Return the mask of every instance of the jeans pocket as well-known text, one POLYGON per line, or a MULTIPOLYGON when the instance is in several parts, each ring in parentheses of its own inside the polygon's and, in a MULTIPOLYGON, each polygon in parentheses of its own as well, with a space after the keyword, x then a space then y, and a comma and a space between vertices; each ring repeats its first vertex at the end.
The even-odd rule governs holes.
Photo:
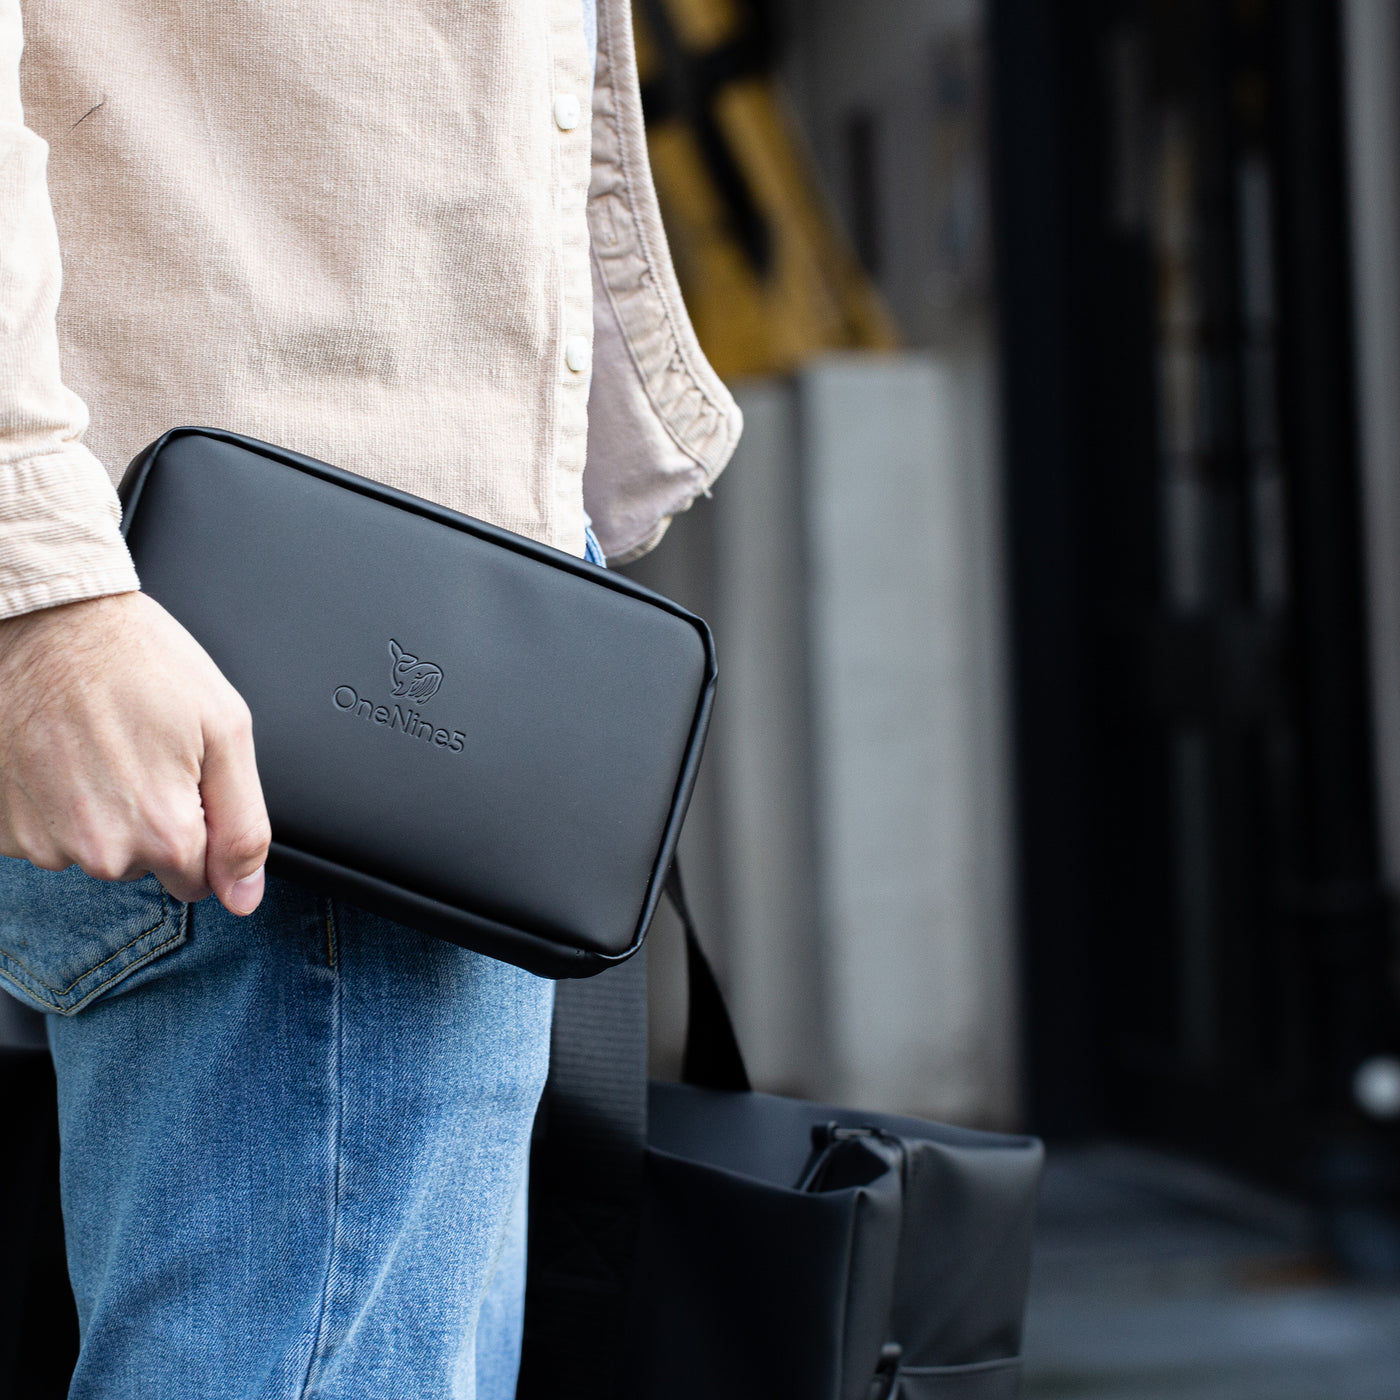
POLYGON ((0 982, 7 991, 43 1011, 72 1015, 145 965, 183 943, 187 935, 186 907, 171 897, 153 875, 125 883, 96 880, 75 866, 59 872, 42 870, 25 861, 0 857, 0 982))

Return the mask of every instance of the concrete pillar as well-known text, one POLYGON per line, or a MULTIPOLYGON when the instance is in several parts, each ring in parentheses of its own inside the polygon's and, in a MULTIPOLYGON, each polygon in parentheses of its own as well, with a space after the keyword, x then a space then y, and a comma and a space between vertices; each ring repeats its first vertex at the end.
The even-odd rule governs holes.
MULTIPOLYGON (((1010 1125, 1016 1118, 1014 945, 999 494, 990 346, 951 353, 822 359, 794 379, 747 383, 736 390, 746 415, 746 437, 714 496, 674 523, 671 536, 632 572, 705 615, 715 630, 721 680, 709 749, 682 845, 692 897, 717 960, 752 1074, 760 1088, 975 1123, 1010 1125)), ((681 979, 676 933, 661 919, 652 947, 653 1063, 664 1074, 678 1067, 681 979)))
POLYGON ((817 854, 833 1090, 843 1101, 974 1122, 1014 1121, 1016 1056, 1011 854, 999 497, 993 435, 993 357, 985 352, 963 356, 837 357, 815 364, 799 381, 803 451, 817 854))

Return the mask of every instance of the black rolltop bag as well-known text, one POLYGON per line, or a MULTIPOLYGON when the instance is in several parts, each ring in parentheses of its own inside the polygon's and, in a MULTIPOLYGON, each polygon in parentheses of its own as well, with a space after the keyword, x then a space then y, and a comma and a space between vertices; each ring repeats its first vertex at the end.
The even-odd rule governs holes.
POLYGON ((686 932, 690 1016, 682 1084, 652 1082, 644 1096, 645 986, 640 963, 561 990, 554 1031, 555 1060, 537 1132, 531 1202, 530 1274, 520 1398, 538 1400, 1014 1400, 1020 1384, 1020 1348, 1042 1148, 1039 1141, 752 1092, 730 1021, 673 871, 666 887, 686 932))

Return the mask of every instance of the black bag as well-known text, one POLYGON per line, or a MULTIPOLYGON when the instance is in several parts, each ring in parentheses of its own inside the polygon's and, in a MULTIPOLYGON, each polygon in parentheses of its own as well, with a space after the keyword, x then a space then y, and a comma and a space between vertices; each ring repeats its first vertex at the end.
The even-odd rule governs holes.
POLYGON ((136 458, 122 483, 123 528, 144 588, 195 636, 249 705, 274 839, 268 868, 420 930, 552 977, 584 977, 624 960, 639 947, 658 900, 700 758, 714 690, 715 664, 709 631, 698 618, 624 578, 519 536, 291 452, 225 432, 183 427, 165 435, 136 458))
POLYGON ((532 1161, 530 1267, 520 1400, 1012 1400, 1019 1390, 1021 1333, 1042 1148, 1037 1141, 752 1093, 716 981, 702 952, 674 868, 667 888, 685 929, 690 1007, 683 1084, 653 1083, 644 1098, 645 986, 641 960, 593 982, 560 987, 551 1071, 532 1161))

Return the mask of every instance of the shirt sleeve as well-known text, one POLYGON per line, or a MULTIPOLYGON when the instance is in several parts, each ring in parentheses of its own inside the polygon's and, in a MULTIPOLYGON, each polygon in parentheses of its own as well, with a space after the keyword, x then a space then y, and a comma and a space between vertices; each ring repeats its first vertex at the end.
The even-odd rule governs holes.
POLYGON ((62 280, 58 237, 47 191, 47 144, 24 125, 20 96, 19 62, 24 39, 19 0, 0 0, 0 618, 140 587, 120 529, 120 506, 105 469, 80 441, 89 420, 84 402, 65 387, 60 376, 56 317, 62 280))
POLYGON ((594 352, 590 391, 587 465, 583 477, 584 504, 609 563, 625 563, 646 553, 663 537, 672 517, 706 492, 730 459, 742 430, 742 413, 706 358, 689 319, 674 271, 649 166, 628 0, 597 0, 597 68, 592 107, 592 182, 588 200, 594 295, 594 352))

